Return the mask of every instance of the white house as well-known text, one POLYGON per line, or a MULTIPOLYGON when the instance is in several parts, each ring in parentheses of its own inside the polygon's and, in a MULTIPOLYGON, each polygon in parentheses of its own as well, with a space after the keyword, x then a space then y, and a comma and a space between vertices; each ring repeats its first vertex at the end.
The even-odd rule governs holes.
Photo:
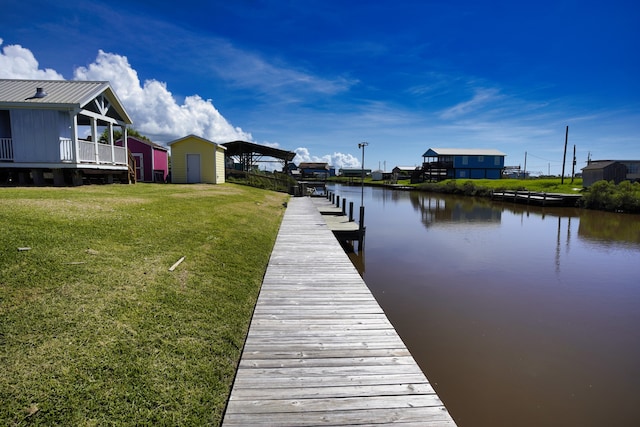
POLYGON ((55 185, 81 184, 83 177, 102 176, 109 182, 115 178, 129 181, 129 158, 127 148, 114 145, 114 127, 119 127, 126 140, 126 126, 133 123, 108 81, 22 80, 0 79, 0 182, 14 180, 20 183, 42 185, 47 177, 52 177, 55 185), (101 141, 100 137, 106 129, 107 139, 101 141))

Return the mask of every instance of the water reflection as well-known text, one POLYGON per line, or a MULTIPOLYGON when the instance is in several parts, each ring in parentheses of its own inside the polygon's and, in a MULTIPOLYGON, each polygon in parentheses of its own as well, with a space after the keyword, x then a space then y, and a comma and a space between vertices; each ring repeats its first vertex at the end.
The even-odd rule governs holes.
MULTIPOLYGON (((468 198, 364 188, 367 213, 367 244, 358 262, 365 281, 460 426, 621 425, 640 425, 640 407, 636 402, 640 391, 640 268, 640 217, 564 208, 545 208, 468 198)), ((353 201, 351 188, 335 188, 353 201)))
POLYGON ((421 214, 422 223, 427 227, 435 225, 446 225, 453 223, 462 222, 479 225, 496 225, 500 223, 501 215, 501 210, 485 200, 481 200, 468 197, 462 198, 450 198, 446 199, 441 196, 427 193, 417 192, 409 192, 411 203, 421 214))
POLYGON ((581 218, 580 225, 578 231, 578 236, 587 241, 599 245, 609 246, 617 244, 624 246, 636 247, 640 246, 640 221, 636 221, 630 220, 630 215, 619 214, 615 214, 604 212, 594 212, 581 218))

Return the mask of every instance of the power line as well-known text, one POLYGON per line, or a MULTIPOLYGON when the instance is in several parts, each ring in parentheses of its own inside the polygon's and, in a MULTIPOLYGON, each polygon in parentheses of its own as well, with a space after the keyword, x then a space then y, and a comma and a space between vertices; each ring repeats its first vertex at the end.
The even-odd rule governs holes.
POLYGON ((530 153, 528 153, 528 155, 536 158, 542 160, 549 162, 556 163, 561 163, 563 162, 551 160, 537 156, 534 155, 530 153))

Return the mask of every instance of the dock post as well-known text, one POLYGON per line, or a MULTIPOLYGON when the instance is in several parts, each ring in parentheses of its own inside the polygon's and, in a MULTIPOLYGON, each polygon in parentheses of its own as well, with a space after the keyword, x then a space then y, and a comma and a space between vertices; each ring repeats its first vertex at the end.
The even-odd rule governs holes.
POLYGON ((346 215, 346 199, 343 198, 342 205, 342 215, 346 215))
POLYGON ((354 208, 353 202, 349 202, 349 222, 353 222, 354 220, 353 214, 354 208))
POLYGON ((359 251, 363 250, 364 234, 364 216, 365 210, 364 206, 360 206, 359 230, 358 237, 359 235, 359 242, 358 240, 359 247, 359 251))
POLYGON ((338 195, 336 199, 336 207, 340 207, 340 196, 338 195))

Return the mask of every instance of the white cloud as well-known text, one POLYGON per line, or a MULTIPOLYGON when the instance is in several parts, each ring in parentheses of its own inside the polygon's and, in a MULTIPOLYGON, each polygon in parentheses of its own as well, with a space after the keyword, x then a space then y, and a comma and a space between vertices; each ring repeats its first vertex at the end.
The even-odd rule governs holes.
POLYGON ((439 116, 443 119, 453 119, 474 112, 479 108, 494 100, 499 98, 498 90, 494 89, 487 89, 481 88, 476 90, 472 99, 458 104, 443 111, 439 116))
MULTIPOLYGON (((43 70, 39 69, 39 65, 33 54, 30 50, 24 48, 20 45, 9 45, 2 48, 2 52, 0 52, 0 77, 8 79, 60 80, 64 79, 62 75, 53 70, 48 68, 43 70)), ((3 45, 3 39, 0 38, 0 45, 3 45)))
MULTIPOLYGON (((167 142, 190 134, 194 134, 216 142, 226 142, 240 139, 252 141, 252 135, 238 127, 234 127, 223 117, 210 100, 206 100, 197 95, 187 96, 182 104, 178 104, 165 84, 156 80, 147 80, 141 84, 136 70, 132 68, 125 56, 105 52, 100 50, 95 61, 86 67, 78 67, 74 72, 74 80, 85 80, 109 81, 114 90, 133 120, 133 127, 156 142, 167 142)), ((0 78, 41 79, 49 80, 64 79, 62 75, 51 69, 39 70, 38 62, 31 51, 19 45, 11 45, 3 48, 0 58, 0 78)))
POLYGON ((108 80, 134 121, 134 127, 142 133, 163 143, 191 133, 216 142, 226 142, 234 140, 252 140, 251 134, 231 125, 219 112, 210 100, 205 100, 198 95, 187 96, 182 105, 178 104, 164 83, 156 80, 146 80, 142 86, 137 73, 131 66, 125 56, 104 52, 100 50, 95 62, 86 67, 78 67, 73 74, 76 80, 108 80))
MULTIPOLYGON (((206 64, 221 77, 237 86, 254 88, 270 96, 270 102, 274 102, 274 97, 281 101, 290 102, 299 101, 295 93, 331 95, 347 91, 353 86, 359 84, 358 80, 341 76, 330 79, 319 77, 303 69, 298 69, 286 64, 280 64, 265 60, 261 55, 238 49, 229 42, 222 39, 213 39, 209 42, 213 45, 207 50, 202 62, 206 64)), ((204 55, 199 52, 195 54, 204 55)))
POLYGON ((360 162, 357 157, 350 154, 335 152, 332 154, 328 154, 320 156, 311 155, 308 149, 304 147, 299 147, 294 150, 296 156, 294 159, 294 163, 298 164, 302 162, 322 162, 327 163, 337 170, 341 168, 349 168, 360 167, 360 162))

